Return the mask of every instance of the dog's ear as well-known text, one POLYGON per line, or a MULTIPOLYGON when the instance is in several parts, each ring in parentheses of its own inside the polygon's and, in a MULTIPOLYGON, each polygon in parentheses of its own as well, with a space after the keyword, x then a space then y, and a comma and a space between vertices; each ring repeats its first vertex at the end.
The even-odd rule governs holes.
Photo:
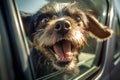
POLYGON ((88 31, 92 33, 95 37, 96 38, 99 40, 104 41, 102 40, 106 40, 112 36, 113 30, 109 28, 106 26, 105 26, 97 20, 94 16, 90 14, 86 14, 88 19, 88 31))
POLYGON ((28 35, 30 25, 31 19, 32 18, 31 14, 23 12, 20 13, 22 20, 23 24, 26 34, 28 35))

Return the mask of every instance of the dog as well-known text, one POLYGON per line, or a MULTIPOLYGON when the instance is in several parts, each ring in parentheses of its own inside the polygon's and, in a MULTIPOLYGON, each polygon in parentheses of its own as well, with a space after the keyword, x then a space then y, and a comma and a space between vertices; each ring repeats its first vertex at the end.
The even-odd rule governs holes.
POLYGON ((66 73, 67 74, 75 74, 79 73, 79 70, 77 66, 78 58, 77 58, 79 54, 80 54, 78 50, 82 49, 87 42, 87 38, 92 34, 93 38, 94 36, 97 40, 104 41, 108 39, 112 36, 113 32, 112 29, 109 28, 98 21, 90 9, 86 9, 82 6, 76 2, 72 3, 60 3, 52 2, 54 3, 49 3, 43 7, 33 15, 22 15, 23 22, 25 27, 27 27, 26 33, 27 31, 29 38, 33 44, 31 55, 33 62, 35 73, 37 78, 42 76, 53 72, 54 71, 62 71, 66 73))

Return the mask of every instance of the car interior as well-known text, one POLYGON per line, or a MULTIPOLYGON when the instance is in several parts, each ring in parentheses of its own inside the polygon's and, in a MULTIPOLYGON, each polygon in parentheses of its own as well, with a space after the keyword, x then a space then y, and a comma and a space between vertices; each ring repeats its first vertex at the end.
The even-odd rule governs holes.
MULTIPOLYGON (((34 14, 39 8, 43 6, 49 2, 53 2, 57 0, 53 0, 28 0, 22 1, 24 0, 1 0, 0 3, 0 80, 61 80, 62 75, 66 75, 62 72, 58 71, 53 72, 50 74, 42 76, 43 77, 36 78, 35 73, 33 68, 34 66, 30 56, 32 43, 28 40, 28 35, 22 21, 21 13, 25 15, 30 14, 34 14)), ((120 72, 120 41, 120 22, 118 16, 115 11, 113 2, 110 0, 83 0, 86 2, 87 6, 91 7, 95 14, 96 14, 96 18, 102 23, 109 26, 114 30, 114 33, 112 38, 106 41, 102 42, 97 40, 93 37, 89 37, 87 43, 84 48, 80 51, 78 58, 79 61, 77 65, 78 66, 80 70, 80 74, 73 76, 70 77, 69 80, 119 80, 120 78, 119 76, 120 72)), ((58 0, 58 2, 68 2, 73 0, 58 0)), ((81 0, 77 0, 79 4, 80 1, 81 0)))

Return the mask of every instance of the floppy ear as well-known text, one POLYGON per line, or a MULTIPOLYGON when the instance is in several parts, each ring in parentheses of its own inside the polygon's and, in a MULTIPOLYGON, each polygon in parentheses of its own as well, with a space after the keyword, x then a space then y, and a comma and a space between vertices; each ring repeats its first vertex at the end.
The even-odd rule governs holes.
POLYGON ((99 40, 104 41, 102 40, 106 40, 112 36, 113 30, 109 28, 106 26, 105 26, 97 20, 94 16, 90 14, 86 14, 88 19, 88 31, 92 33, 95 37, 96 38, 99 40))
POLYGON ((27 36, 28 34, 30 25, 31 19, 31 14, 23 12, 20 13, 22 20, 23 24, 26 34, 27 36))

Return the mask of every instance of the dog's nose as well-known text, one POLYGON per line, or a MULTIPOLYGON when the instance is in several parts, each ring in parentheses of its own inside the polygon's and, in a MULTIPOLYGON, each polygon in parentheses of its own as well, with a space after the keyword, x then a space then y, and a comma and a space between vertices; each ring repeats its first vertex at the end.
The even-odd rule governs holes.
POLYGON ((57 21, 55 25, 54 30, 60 34, 64 34, 63 35, 67 33, 71 28, 70 23, 69 21, 57 21))

